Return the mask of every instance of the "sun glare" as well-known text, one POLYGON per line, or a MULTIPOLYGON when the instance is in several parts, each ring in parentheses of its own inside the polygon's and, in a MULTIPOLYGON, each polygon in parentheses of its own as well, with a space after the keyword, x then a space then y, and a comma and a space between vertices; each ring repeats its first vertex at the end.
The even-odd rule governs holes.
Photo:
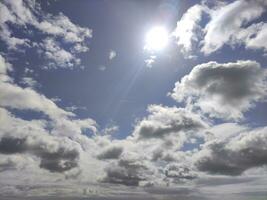
POLYGON ((167 46, 169 38, 167 30, 163 27, 154 27, 146 34, 145 43, 145 50, 154 51, 158 51, 163 49, 167 46))

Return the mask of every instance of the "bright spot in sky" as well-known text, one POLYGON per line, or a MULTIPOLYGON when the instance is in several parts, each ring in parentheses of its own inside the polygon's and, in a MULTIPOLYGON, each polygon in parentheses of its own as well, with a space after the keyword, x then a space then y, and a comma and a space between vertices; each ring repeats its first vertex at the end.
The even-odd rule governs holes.
POLYGON ((146 35, 145 41, 145 45, 144 49, 146 50, 153 51, 158 51, 163 49, 167 46, 169 38, 167 30, 163 27, 155 27, 151 29, 146 35))

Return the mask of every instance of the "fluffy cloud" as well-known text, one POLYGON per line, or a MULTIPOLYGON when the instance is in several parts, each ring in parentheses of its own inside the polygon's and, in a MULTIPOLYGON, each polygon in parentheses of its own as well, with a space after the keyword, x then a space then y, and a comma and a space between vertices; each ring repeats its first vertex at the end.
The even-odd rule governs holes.
POLYGON ((247 129, 238 134, 234 135, 234 136, 221 139, 212 140, 204 144, 204 145, 200 152, 197 153, 196 158, 195 164, 199 170, 204 171, 215 174, 236 175, 240 175, 245 171, 252 168, 257 167, 261 167, 267 164, 267 151, 266 147, 267 141, 267 128, 265 127, 252 130, 247 129))
POLYGON ((0 69, 2 72, 0 75, 0 87, 1 91, 0 98, 0 106, 13 109, 24 110, 30 110, 34 111, 39 112, 48 116, 52 121, 50 122, 54 127, 53 133, 56 134, 66 135, 70 136, 76 134, 81 134, 83 129, 89 129, 95 133, 96 131, 96 124, 94 120, 90 119, 74 119, 70 120, 70 117, 74 117, 75 115, 74 113, 66 111, 63 109, 58 107, 52 100, 37 92, 31 88, 23 88, 15 84, 10 76, 8 76, 7 71, 12 69, 10 64, 6 62, 2 56, 0 56, 0 69))
POLYGON ((202 52, 205 54, 209 54, 221 48, 226 44, 230 45, 233 47, 242 43, 246 48, 255 49, 262 49, 266 51, 266 22, 256 22, 261 15, 267 11, 267 2, 263 0, 249 1, 238 0, 228 3, 217 1, 210 4, 203 0, 201 4, 190 7, 178 22, 174 34, 177 40, 177 44, 182 47, 182 51, 187 55, 191 56, 198 51, 194 46, 200 47, 202 52), (205 21, 201 22, 201 20, 204 12, 208 17, 205 21))
POLYGON ((79 150, 75 144, 70 139, 66 138, 61 138, 49 135, 46 129, 46 125, 45 121, 40 121, 36 120, 28 121, 17 118, 7 111, 1 107, 0 111, 1 117, 0 125, 1 123, 0 134, 0 153, 7 155, 30 154, 40 158, 40 167, 48 170, 52 172, 61 172, 77 167, 79 158, 79 150))
POLYGON ((51 61, 53 61, 48 64, 47 68, 55 68, 59 67, 64 68, 72 68, 76 65, 79 65, 81 61, 72 54, 72 53, 65 50, 60 47, 58 42, 51 38, 47 38, 42 42, 40 46, 41 46, 43 50, 41 51, 45 56, 45 57, 51 61))
POLYGON ((202 137, 202 131, 206 129, 209 125, 206 121, 199 116, 185 109, 173 107, 166 107, 159 105, 150 105, 148 108, 149 115, 138 121, 132 134, 123 140, 118 140, 106 141, 105 145, 106 147, 97 155, 98 159, 103 160, 112 159, 112 162, 106 166, 106 174, 102 181, 115 184, 132 185, 170 184, 193 179, 194 173, 189 166, 178 165, 178 163, 185 163, 190 153, 183 152, 181 149, 185 144, 190 144, 193 142, 193 138, 197 139, 202 137))
POLYGON ((211 18, 210 22, 206 25, 205 30, 204 45, 202 51, 207 54, 217 50, 227 43, 236 43, 236 36, 243 30, 245 30, 244 25, 245 25, 261 16, 262 13, 266 11, 267 7, 266 1, 259 0, 255 1, 245 1, 239 0, 229 4, 225 5, 219 7, 214 10, 210 10, 210 14, 211 18))
POLYGON ((106 170, 106 175, 102 181, 105 182, 117 184, 121 184, 129 186, 138 186, 140 181, 144 181, 146 180, 146 176, 148 176, 149 167, 147 166, 146 165, 145 161, 140 160, 138 155, 132 153, 130 154, 126 154, 121 158, 117 161, 108 166, 106 170))
MULTIPOLYGON (((58 107, 53 101, 38 93, 33 88, 22 88, 14 83, 8 72, 13 69, 10 64, 6 62, 4 58, 0 55, 0 87, 1 91, 0 100, 0 117, 0 153, 6 155, 31 155, 40 159, 39 166, 52 172, 63 172, 78 167, 80 152, 80 146, 74 141, 69 138, 77 135, 81 135, 84 129, 89 129, 93 132, 96 132, 95 122, 91 119, 74 119, 74 113, 68 112, 63 109, 58 107), (45 117, 39 120, 23 120, 11 114, 7 109, 28 110, 35 111, 48 116, 48 119, 45 117)), ((13 163, 9 161, 1 166, 6 168, 13 163)))
POLYGON ((37 81, 30 77, 23 77, 21 81, 20 82, 21 84, 27 86, 25 87, 29 87, 33 88, 38 85, 37 81))
POLYGON ((68 17, 61 13, 55 16, 44 13, 41 9, 40 4, 32 0, 31 1, 25 0, 16 0, 6 1, 6 0, 0 3, 0 19, 1 17, 0 24, 1 29, 0 34, 0 39, 5 42, 8 48, 12 50, 21 50, 20 46, 24 46, 24 49, 33 48, 37 47, 37 52, 42 53, 45 57, 48 64, 46 68, 56 68, 60 67, 65 68, 72 68, 80 65, 80 59, 77 57, 79 53, 89 51, 87 40, 92 37, 92 30, 90 29, 81 27, 72 23, 68 17), (10 25, 14 25, 27 33, 29 33, 33 27, 42 33, 43 42, 37 40, 29 34, 25 35, 26 38, 17 37, 10 25), (63 41, 66 45, 60 45, 57 40, 63 41))
POLYGON ((189 56, 194 48, 194 44, 196 46, 202 33, 202 29, 199 23, 201 19, 204 9, 201 5, 195 5, 187 10, 187 11, 177 23, 176 29, 174 30, 173 34, 177 40, 177 46, 181 46, 183 54, 189 54, 189 56))
POLYGON ((266 83, 267 73, 265 69, 261 68, 260 64, 254 61, 238 61, 234 63, 225 63, 221 64, 216 62, 211 62, 202 64, 195 66, 189 74, 183 77, 181 81, 176 83, 171 96, 178 101, 185 101, 193 103, 193 105, 200 108, 204 113, 208 113, 210 116, 228 119, 239 119, 243 117, 243 113, 251 108, 255 102, 262 100, 266 97, 267 88, 266 83))
POLYGON ((141 140, 148 139, 160 139, 165 138, 174 134, 178 137, 180 132, 181 134, 179 139, 183 140, 182 138, 184 132, 190 132, 199 130, 207 126, 207 125, 199 116, 194 114, 187 110, 182 108, 170 107, 166 107, 158 105, 151 105, 148 107, 148 111, 150 114, 148 117, 142 120, 137 124, 133 133, 134 136, 141 140))
POLYGON ((178 164, 177 163, 173 164, 170 164, 166 166, 165 171, 166 177, 176 179, 179 181, 181 181, 181 179, 195 179, 197 175, 188 167, 182 164, 178 164))
POLYGON ((109 52, 109 60, 113 60, 117 55, 116 51, 112 50, 109 52))
POLYGON ((98 156, 99 159, 118 159, 123 152, 123 148, 119 146, 112 146, 110 147, 109 147, 103 150, 103 152, 101 152, 98 156))
MULTIPOLYGON (((28 136, 24 138, 14 138, 5 136, 1 138, 0 145, 0 153, 5 154, 16 154, 29 153, 35 155, 41 159, 40 163, 40 167, 48 170, 52 172, 63 172, 71 169, 77 166, 79 156, 79 152, 75 149, 67 149, 63 142, 61 145, 57 140, 58 145, 55 149, 55 151, 48 148, 54 147, 55 144, 49 144, 49 139, 43 140, 38 139, 28 136)), ((56 143, 56 139, 53 139, 53 142, 56 143)))

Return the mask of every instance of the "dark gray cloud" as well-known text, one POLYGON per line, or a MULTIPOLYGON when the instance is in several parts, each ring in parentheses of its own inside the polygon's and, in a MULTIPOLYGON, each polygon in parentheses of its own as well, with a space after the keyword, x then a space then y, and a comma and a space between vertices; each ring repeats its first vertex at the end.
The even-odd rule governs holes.
POLYGON ((99 160, 100 159, 118 159, 123 152, 123 147, 117 146, 113 146, 109 147, 102 152, 97 156, 99 160))
POLYGON ((211 62, 202 64, 195 66, 189 74, 183 77, 181 81, 176 83, 171 96, 178 101, 192 101, 193 105, 197 106, 204 112, 210 114, 210 116, 229 119, 239 119, 243 117, 243 113, 252 107, 255 102, 262 100, 267 96, 267 86, 266 81, 267 77, 267 73, 265 69, 261 68, 260 64, 254 61, 247 60, 249 61, 239 61, 232 63, 223 63, 211 62))
POLYGON ((241 175, 245 171, 252 168, 257 167, 261 167, 267 164, 267 149, 265 148, 267 144, 267 127, 262 128, 250 131, 246 131, 235 137, 230 138, 221 140, 217 140, 211 141, 206 143, 203 148, 198 154, 199 154, 195 163, 198 169, 212 174, 222 174, 235 176, 236 175, 241 175))
POLYGON ((117 161, 108 166, 106 170, 106 175, 104 179, 101 181, 116 184, 120 184, 128 186, 138 186, 140 181, 142 181, 146 180, 146 176, 147 174, 148 168, 139 158, 125 155, 117 161))
POLYGON ((19 138, 3 137, 0 141, 0 153, 5 154, 9 154, 22 153, 26 151, 27 149, 26 143, 25 145, 26 139, 24 138, 19 138))
POLYGON ((195 174, 192 169, 189 168, 189 167, 182 164, 178 164, 174 163, 172 164, 167 165, 165 169, 165 173, 166 177, 175 179, 179 181, 184 179, 191 180, 197 178, 196 172, 195 174))
POLYGON ((40 167, 50 171, 51 172, 63 172, 71 169, 78 166, 79 153, 76 149, 65 146, 60 146, 53 150, 49 149, 49 142, 45 143, 41 143, 41 142, 32 138, 26 137, 22 138, 18 138, 3 136, 0 141, 0 154, 20 154, 27 153, 31 154, 40 158, 40 167))

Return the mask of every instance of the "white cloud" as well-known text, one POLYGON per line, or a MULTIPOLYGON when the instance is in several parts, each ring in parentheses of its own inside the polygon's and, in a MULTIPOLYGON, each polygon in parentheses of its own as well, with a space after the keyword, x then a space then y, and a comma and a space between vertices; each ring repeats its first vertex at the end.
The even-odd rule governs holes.
POLYGON ((195 49, 196 46, 200 36, 202 35, 202 29, 199 24, 201 18, 204 11, 204 7, 200 5, 195 5, 188 9, 186 12, 178 22, 173 34, 177 40, 177 46, 181 46, 183 54, 191 54, 193 49, 195 49))
POLYGON ((51 38, 47 38, 39 45, 43 48, 43 52, 45 56, 45 57, 51 61, 48 66, 50 68, 60 68, 58 67, 65 68, 73 68, 80 64, 81 60, 77 58, 71 53, 60 47, 60 45, 55 40, 51 38))
MULTIPOLYGON (((187 110, 182 108, 170 107, 166 107, 158 105, 150 105, 148 108, 149 113, 148 117, 141 120, 135 127, 133 134, 136 138, 141 140, 154 139, 160 139, 175 135, 173 139, 176 137, 182 145, 185 138, 184 132, 193 132, 201 129, 207 127, 207 123, 206 123, 197 115, 187 110)), ((178 146, 178 143, 175 144, 178 146)))
POLYGON ((33 88, 38 85, 37 81, 35 80, 31 77, 23 77, 20 83, 26 86, 27 87, 32 87, 33 88))
POLYGON ((238 0, 231 3, 215 9, 216 10, 210 10, 210 14, 211 18, 210 22, 206 25, 205 30, 204 45, 202 49, 204 53, 208 54, 221 48, 225 44, 230 43, 236 43, 235 38, 239 33, 241 31, 247 29, 242 27, 247 24, 253 20, 258 18, 262 13, 266 11, 266 6, 267 6, 266 2, 261 0, 253 1, 246 1, 238 0))
POLYGON ((260 16, 267 11, 267 4, 265 0, 248 1, 238 0, 227 3, 228 2, 214 1, 212 5, 206 2, 208 1, 203 1, 199 4, 195 5, 188 9, 182 17, 177 23, 177 27, 173 33, 177 40, 177 44, 182 47, 182 52, 187 56, 191 57, 198 53, 198 48, 203 53, 207 55, 217 51, 225 45, 229 45, 234 48, 241 44, 250 49, 262 49, 266 51, 266 22, 257 22, 260 16), (208 17, 202 22, 201 20, 204 12, 208 17))
POLYGON ((211 117, 217 117, 227 119, 240 119, 243 117, 243 113, 251 108, 255 102, 263 100, 266 96, 267 89, 266 84, 267 73, 265 69, 261 68, 260 64, 254 61, 248 61, 238 61, 234 63, 223 63, 211 62, 202 64, 195 66, 189 74, 183 77, 181 81, 176 83, 171 96, 176 100, 180 102, 182 101, 186 101, 201 109, 204 113, 208 113, 211 117))
POLYGON ((109 52, 109 60, 113 60, 117 55, 116 51, 112 50, 109 52))
POLYGON ((59 67, 68 68, 72 68, 80 65, 80 60, 77 54, 88 51, 89 50, 87 40, 92 37, 92 29, 82 27, 71 22, 68 17, 61 13, 55 16, 51 14, 47 14, 42 11, 40 4, 32 0, 12 0, 8 1, 6 0, 0 3, 1 19, 0 22, 1 31, 0 29, 0 39, 5 42, 9 49, 20 51, 22 50, 19 46, 23 45, 27 48, 38 47, 42 47, 46 49, 46 51, 42 51, 48 59, 48 65, 45 67, 50 67, 54 68, 59 67), (15 25, 26 32, 30 32, 32 26, 41 31, 44 43, 39 46, 37 41, 29 34, 25 36, 28 38, 20 38, 15 35, 9 24, 15 25), (55 41, 62 40, 70 46, 62 45, 55 41), (52 41, 53 39, 53 44, 46 44, 52 41))
POLYGON ((151 55, 148 59, 145 60, 145 63, 148 68, 152 68, 153 63, 155 63, 156 57, 155 55, 151 55))
POLYGON ((7 75, 7 70, 11 69, 11 65, 5 61, 5 59, 0 55, 0 68, 2 73, 0 75, 0 87, 1 91, 0 98, 0 106, 8 108, 23 110, 31 110, 45 114, 53 121, 55 126, 61 127, 61 131, 70 132, 69 134, 81 133, 82 131, 78 129, 87 129, 87 128, 91 129, 95 132, 96 130, 94 126, 96 125, 94 121, 90 119, 80 120, 74 120, 76 119, 70 120, 69 116, 70 117, 74 117, 75 115, 74 113, 66 111, 63 109, 58 107, 53 101, 31 88, 23 88, 13 83, 12 78, 7 75), (68 131, 66 130, 71 129, 68 131))

